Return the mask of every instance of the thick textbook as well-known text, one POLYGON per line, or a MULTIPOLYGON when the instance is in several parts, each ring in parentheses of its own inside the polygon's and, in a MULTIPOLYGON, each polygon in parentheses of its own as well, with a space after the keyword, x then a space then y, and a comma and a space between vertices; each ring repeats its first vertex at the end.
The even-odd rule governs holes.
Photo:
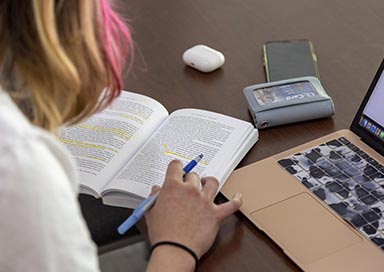
POLYGON ((200 154, 205 155, 193 171, 202 176, 215 176, 220 182, 220 189, 230 174, 249 150, 258 141, 258 132, 251 123, 221 114, 199 109, 183 109, 177 110, 170 114, 158 101, 143 95, 124 90, 111 106, 76 125, 63 128, 60 132, 59 138, 66 146, 75 158, 80 177, 80 192, 102 199, 104 204, 131 208, 135 208, 142 200, 148 196, 153 185, 161 186, 164 179, 168 163, 174 159, 179 159, 184 164, 188 163, 191 159, 200 154))

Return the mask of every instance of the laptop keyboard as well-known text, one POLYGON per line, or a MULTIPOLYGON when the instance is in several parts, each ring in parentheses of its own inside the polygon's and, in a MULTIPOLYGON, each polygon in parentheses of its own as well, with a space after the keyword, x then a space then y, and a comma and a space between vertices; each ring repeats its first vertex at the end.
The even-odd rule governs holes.
POLYGON ((280 165, 329 206, 361 233, 366 236, 375 244, 384 251, 384 167, 345 138, 340 137, 287 158, 282 159, 278 161, 280 165))

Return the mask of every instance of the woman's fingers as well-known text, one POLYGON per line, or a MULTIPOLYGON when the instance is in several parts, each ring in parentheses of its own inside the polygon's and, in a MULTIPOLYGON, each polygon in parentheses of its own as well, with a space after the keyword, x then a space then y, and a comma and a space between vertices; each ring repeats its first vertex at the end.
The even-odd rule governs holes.
POLYGON ((242 203, 241 197, 242 197, 240 193, 236 193, 233 198, 229 201, 225 203, 218 205, 218 215, 219 221, 223 220, 224 218, 237 211, 240 207, 242 203))
POLYGON ((163 186, 168 186, 182 181, 183 173, 183 167, 182 163, 178 160, 174 160, 169 163, 166 173, 165 178, 165 180, 163 186))
POLYGON ((192 184, 197 187, 199 187, 201 183, 200 180, 199 176, 194 172, 190 172, 190 173, 185 174, 184 178, 184 182, 187 183, 192 184))
POLYGON ((153 185, 151 189, 150 196, 151 196, 158 192, 159 190, 160 192, 161 187, 156 185, 154 185, 154 187, 153 185))
POLYGON ((218 180, 216 178, 212 177, 205 177, 203 178, 202 178, 201 182, 203 186, 203 190, 202 188, 203 194, 204 194, 208 196, 208 198, 213 199, 216 195, 218 190, 219 184, 218 180))

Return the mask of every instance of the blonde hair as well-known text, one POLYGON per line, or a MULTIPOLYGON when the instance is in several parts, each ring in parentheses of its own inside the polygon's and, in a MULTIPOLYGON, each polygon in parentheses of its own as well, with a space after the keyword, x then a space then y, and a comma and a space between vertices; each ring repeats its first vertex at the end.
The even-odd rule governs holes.
POLYGON ((129 30, 112 10, 107 0, 2 0, 0 4, 0 62, 1 72, 0 83, 14 98, 17 103, 27 99, 31 106, 31 122, 52 131, 64 123, 73 124, 104 108, 118 96, 121 90, 121 74, 125 64, 127 52, 133 55, 133 48, 129 30))

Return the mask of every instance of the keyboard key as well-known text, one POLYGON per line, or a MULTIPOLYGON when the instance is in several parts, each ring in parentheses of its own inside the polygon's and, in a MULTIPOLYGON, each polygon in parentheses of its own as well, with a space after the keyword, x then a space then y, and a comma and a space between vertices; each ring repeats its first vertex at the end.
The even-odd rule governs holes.
POLYGON ((355 162, 353 162, 353 165, 358 168, 361 169, 362 169, 368 165, 368 164, 365 159, 360 159, 359 161, 355 162))
POLYGON ((316 148, 316 151, 324 157, 325 157, 329 156, 331 152, 335 153, 335 151, 333 149, 326 145, 322 144, 323 145, 318 146, 318 148, 316 148))
MULTIPOLYGON (((355 196, 353 195, 347 199, 344 200, 344 203, 348 204, 351 208, 355 208, 357 206, 361 204, 361 201, 355 196)), ((367 208, 366 210, 368 210, 367 208)))
POLYGON ((370 176, 375 174, 379 172, 372 166, 371 165, 367 165, 364 169, 363 171, 365 175, 370 176))
POLYGON ((325 200, 325 192, 323 188, 320 188, 313 191, 313 192, 316 196, 322 200, 325 200))
POLYGON ((383 217, 384 209, 384 203, 382 202, 377 202, 377 203, 371 206, 373 211, 374 211, 379 214, 382 218, 383 217))
POLYGON ((308 171, 310 166, 314 163, 308 159, 304 154, 300 153, 293 155, 292 158, 293 160, 303 169, 308 171))
POLYGON ((318 167, 324 170, 333 166, 333 164, 327 160, 322 158, 323 159, 319 159, 316 164, 318 167))
POLYGON ((328 205, 336 212, 343 217, 344 216, 348 213, 348 205, 342 202, 338 203, 328 205))
POLYGON ((338 181, 346 190, 350 191, 354 189, 358 184, 359 183, 357 183, 353 180, 341 180, 337 178, 336 177, 336 181, 338 181))
POLYGON ((364 152, 365 151, 360 150, 357 152, 355 153, 358 154, 361 158, 366 159, 370 157, 364 152))
POLYGON ((357 186, 354 191, 357 197, 360 199, 368 195, 369 195, 369 193, 361 187, 359 186, 357 186))
POLYGON ((334 194, 330 193, 330 192, 328 189, 324 188, 318 188, 312 191, 317 197, 318 197, 322 200, 329 205, 331 204, 335 204, 340 203, 340 201, 334 194))
POLYGON ((336 153, 343 157, 347 156, 349 154, 353 154, 353 150, 352 152, 348 147, 344 146, 339 146, 341 147, 337 147, 335 150, 336 153))
POLYGON ((330 182, 326 184, 326 188, 330 191, 332 192, 336 192, 340 191, 344 189, 345 188, 338 183, 336 182, 330 182))
POLYGON ((357 153, 350 153, 350 155, 346 156, 346 159, 352 162, 353 163, 359 162, 363 159, 357 155, 355 154, 357 153))
POLYGON ((298 173, 298 172, 302 171, 300 167, 296 165, 292 165, 290 166, 289 166, 285 168, 289 173, 293 175, 294 174, 298 173))
POLYGON ((327 176, 329 175, 325 175, 322 177, 317 179, 318 181, 324 185, 328 183, 329 182, 337 181, 335 180, 337 179, 327 176))
POLYGON ((380 200, 384 200, 384 189, 380 187, 370 192, 373 196, 380 200))
POLYGON ((363 188, 367 191, 370 192, 379 188, 379 184, 378 186, 376 183, 368 181, 369 182, 362 183, 361 186, 363 188))
POLYGON ((377 172, 375 173, 371 175, 370 174, 370 178, 374 180, 375 182, 379 182, 384 181, 384 174, 381 172, 377 172))
POLYGON ((314 189, 322 185, 315 179, 311 178, 303 178, 302 183, 303 185, 309 189, 313 190, 314 189))
POLYGON ((361 213, 369 211, 369 209, 370 209, 368 205, 367 205, 360 201, 362 200, 358 200, 358 204, 357 202, 355 206, 353 206, 354 213, 355 212, 361 214, 361 213))
POLYGON ((334 177, 338 176, 342 174, 341 170, 335 167, 329 167, 331 168, 324 169, 324 173, 325 171, 329 176, 334 177))
POLYGON ((352 177, 358 175, 360 175, 361 174, 359 170, 357 168, 351 167, 343 170, 348 176, 352 177))
POLYGON ((345 158, 352 163, 352 165, 360 169, 365 167, 367 164, 366 160, 363 159, 355 154, 351 153, 346 155, 345 158))
POLYGON ((370 195, 369 195, 367 196, 366 196, 362 198, 359 199, 365 204, 368 205, 372 205, 378 201, 374 196, 370 195))
POLYGON ((325 174, 321 169, 315 166, 310 166, 309 172, 310 170, 310 175, 314 178, 318 179, 324 176, 325 174))
POLYGON ((357 176, 353 176, 353 180, 357 181, 356 182, 360 184, 364 183, 368 181, 370 181, 369 177, 368 177, 365 175, 355 175, 357 176))
POLYGON ((373 235, 377 234, 377 229, 371 225, 369 224, 367 225, 360 228, 360 229, 363 233, 364 234, 369 237, 373 235))
POLYGON ((379 235, 378 236, 372 237, 371 240, 372 241, 377 245, 379 246, 383 246, 384 244, 384 240, 383 236, 379 235))
POLYGON ((362 226, 367 224, 367 223, 363 217, 358 214, 355 214, 350 221, 354 226, 358 228, 362 226))
POLYGON ((350 143, 345 146, 348 146, 352 151, 356 152, 360 150, 360 149, 355 146, 354 144, 350 143))
POLYGON ((327 145, 334 148, 337 147, 343 146, 342 145, 342 143, 335 139, 327 142, 326 143, 327 145))
POLYGON ((335 166, 342 170, 345 169, 347 169, 353 166, 347 161, 344 160, 336 163, 335 162, 335 166))
POLYGON ((368 222, 374 222, 378 220, 379 219, 381 218, 373 211, 371 210, 362 214, 363 218, 368 222))
POLYGON ((381 217, 381 210, 379 208, 375 207, 373 205, 371 206, 372 210, 373 211, 380 216, 378 217, 381 217))
POLYGON ((328 157, 327 157, 331 162, 335 163, 340 161, 343 160, 343 157, 342 157, 337 153, 335 151, 331 151, 328 157))
POLYGON ((342 174, 338 176, 337 175, 336 179, 342 181, 346 181, 350 180, 350 177, 344 174, 342 174))
POLYGON ((320 157, 321 159, 321 155, 317 152, 316 153, 315 149, 311 149, 310 151, 304 152, 305 156, 311 161, 315 163, 320 157))
POLYGON ((378 221, 371 224, 373 225, 379 230, 383 233, 384 231, 384 219, 382 218, 378 221))
POLYGON ((284 168, 289 167, 287 166, 295 165, 295 162, 290 159, 281 159, 283 160, 279 160, 278 163, 284 168))
POLYGON ((300 171, 300 172, 293 174, 299 181, 302 181, 304 178, 307 179, 311 177, 306 171, 300 171))
POLYGON ((351 142, 344 137, 341 137, 337 139, 339 140, 339 141, 345 145, 351 144, 349 143, 351 142))
POLYGON ((350 191, 346 189, 342 189, 342 190, 336 192, 336 195, 340 197, 342 199, 346 199, 350 197, 351 195, 350 191))
POLYGON ((378 166, 379 164, 377 161, 371 158, 366 159, 367 162, 373 166, 378 166))

